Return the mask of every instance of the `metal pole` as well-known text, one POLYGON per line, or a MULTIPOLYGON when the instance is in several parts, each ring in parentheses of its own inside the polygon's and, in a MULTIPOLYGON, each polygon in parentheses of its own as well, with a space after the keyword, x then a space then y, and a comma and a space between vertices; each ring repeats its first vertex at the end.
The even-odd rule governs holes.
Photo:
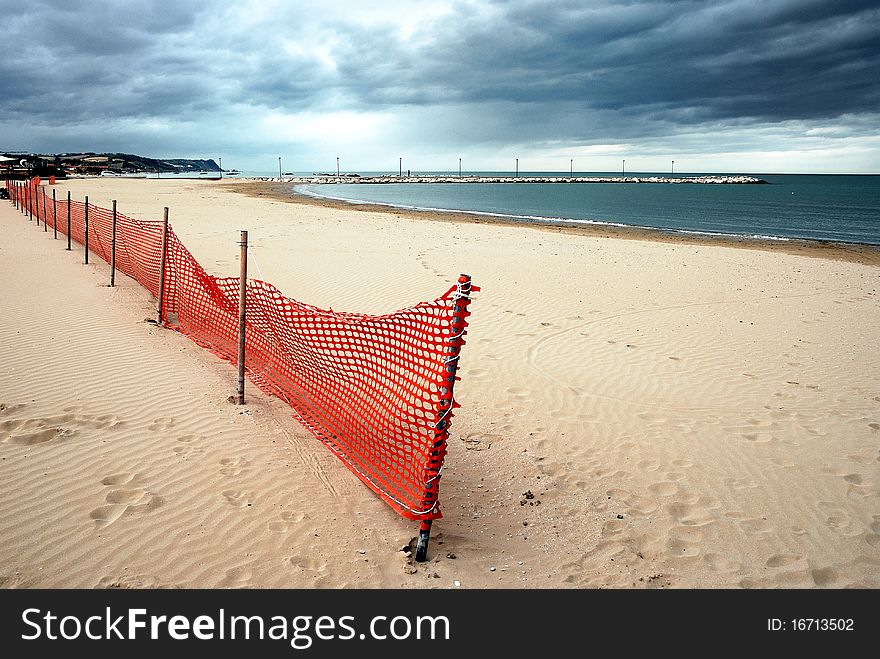
POLYGON ((279 155, 278 161, 279 165, 279 178, 283 177, 282 176, 282 159, 279 155))
POLYGON ((515 174, 518 178, 518 166, 519 160, 517 157, 516 162, 516 174, 515 174))
POLYGON ((46 193, 45 188, 42 189, 43 205, 43 214, 44 232, 48 232, 48 226, 47 224, 48 220, 47 201, 47 197, 46 193))
POLYGON ((337 179, 340 175, 340 158, 338 157, 336 158, 337 170, 337 179))
POLYGON ((671 177, 674 177, 674 160, 672 160, 671 163, 672 163, 671 168, 671 177))
POLYGON ((223 170, 222 169, 222 157, 220 157, 219 160, 220 178, 222 179, 223 170))
POLYGON ((573 159, 570 159, 570 177, 573 177, 573 159))
MULTIPOLYGON (((435 430, 435 440, 426 471, 435 475, 428 481, 424 503, 426 507, 431 501, 436 503, 440 462, 445 452, 445 444, 447 440, 451 414, 454 403, 453 391, 458 367, 458 357, 463 344, 472 287, 471 275, 461 274, 458 281, 449 333, 445 347, 444 384, 440 385, 441 405, 435 430), (436 461, 436 467, 431 461, 436 461)), ((421 520, 415 558, 418 563, 426 560, 432 520, 421 520)))
POLYGON ((69 251, 72 249, 71 244, 71 193, 68 189, 67 196, 67 245, 66 250, 69 251))
POLYGON ((463 176, 462 175, 462 160, 463 159, 459 158, 459 177, 463 176))
POLYGON ((30 181, 27 186, 28 205, 29 217, 29 221, 33 221, 33 185, 30 181))
POLYGON ((157 324, 161 326, 163 323, 163 310, 165 283, 166 255, 167 251, 168 221, 169 208, 165 206, 164 211, 161 248, 158 297, 157 310, 157 324))
POLYGON ((399 177, 402 177, 402 157, 400 157, 399 160, 399 177))
POLYGON ((56 190, 54 187, 52 191, 53 205, 53 238, 57 240, 57 207, 56 190))
POLYGON ((117 217, 117 201, 113 199, 112 204, 111 252, 111 262, 110 287, 115 287, 116 254, 117 217))
POLYGON ((88 235, 89 221, 89 215, 88 208, 89 210, 88 196, 85 196, 84 225, 84 263, 87 264, 89 263, 89 239, 88 235))
POLYGON ((241 230, 240 251, 240 280, 239 313, 238 352, 238 385, 237 392, 239 405, 245 404, 244 385, 245 387, 245 352, 246 318, 246 297, 247 275, 247 248, 248 232, 245 230, 241 230))
POLYGON ((622 164, 622 177, 625 178, 625 159, 623 159, 622 164))

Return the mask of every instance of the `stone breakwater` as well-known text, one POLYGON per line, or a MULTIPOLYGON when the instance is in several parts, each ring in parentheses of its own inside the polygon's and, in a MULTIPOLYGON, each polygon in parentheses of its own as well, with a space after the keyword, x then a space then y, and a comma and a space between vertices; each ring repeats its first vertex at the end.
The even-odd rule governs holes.
POLYGON ((755 177, 738 175, 726 176, 695 176, 667 177, 651 176, 647 177, 633 176, 607 177, 558 177, 514 176, 501 177, 467 176, 402 176, 386 175, 382 176, 328 175, 320 174, 306 177, 257 178, 263 181, 293 183, 328 184, 342 183, 353 184, 376 184, 427 183, 435 184, 452 183, 503 183, 507 184, 544 183, 560 184, 565 183, 634 183, 657 184, 768 184, 768 181, 755 177))

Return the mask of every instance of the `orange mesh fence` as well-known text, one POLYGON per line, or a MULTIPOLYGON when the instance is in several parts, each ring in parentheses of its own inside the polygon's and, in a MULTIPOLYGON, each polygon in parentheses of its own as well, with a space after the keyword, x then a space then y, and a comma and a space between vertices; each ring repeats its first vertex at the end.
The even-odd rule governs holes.
MULTIPOLYGON (((466 332, 471 285, 466 276, 438 299, 379 316, 324 310, 287 297, 269 283, 249 279, 246 294, 246 370, 257 387, 284 400, 291 406, 297 419, 340 458, 348 468, 405 518, 427 521, 440 517, 439 484, 454 407, 453 390, 458 357, 466 332)), ((237 363, 239 278, 219 278, 206 273, 169 226, 167 235, 163 299, 163 322, 230 362, 237 363)), ((117 214, 116 266, 154 294, 158 295, 163 223, 143 221, 117 214)), ((88 205, 89 249, 110 262, 112 211, 88 205)), ((71 202, 71 238, 82 245, 85 238, 85 203, 71 202)), ((57 202, 58 232, 67 232, 67 199, 57 202)), ((25 204, 34 204, 34 196, 25 191, 25 204)), ((47 215, 38 199, 38 218, 47 215)), ((10 190, 21 199, 22 188, 10 190)), ((53 223, 50 198, 48 218, 53 223)))

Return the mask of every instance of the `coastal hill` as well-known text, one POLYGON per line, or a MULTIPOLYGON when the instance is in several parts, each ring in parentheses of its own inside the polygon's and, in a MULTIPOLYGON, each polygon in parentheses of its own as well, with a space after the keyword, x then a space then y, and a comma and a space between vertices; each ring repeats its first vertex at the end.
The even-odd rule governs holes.
POLYGON ((107 170, 122 173, 141 173, 146 172, 181 173, 207 171, 219 172, 220 168, 213 159, 156 159, 133 154, 119 153, 105 153, 103 154, 64 154, 60 156, 62 168, 71 171, 86 169, 94 169, 107 170))
POLYGON ((63 177, 67 174, 100 174, 106 171, 121 174, 154 173, 177 173, 220 172, 220 166, 212 159, 156 159, 134 154, 82 152, 80 153, 38 154, 29 153, 1 154, 8 157, 6 171, 13 178, 25 178, 31 176, 47 176, 52 175, 63 177))

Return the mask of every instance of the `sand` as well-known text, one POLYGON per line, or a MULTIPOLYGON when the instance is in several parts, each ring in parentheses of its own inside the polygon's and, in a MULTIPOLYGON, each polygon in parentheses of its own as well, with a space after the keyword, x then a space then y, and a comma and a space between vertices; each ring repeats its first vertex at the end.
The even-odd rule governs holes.
POLYGON ((251 388, 244 409, 226 401, 235 388, 235 369, 174 332, 143 322, 155 312, 151 296, 124 275, 108 289, 108 266, 96 258, 85 267, 80 246, 70 252, 5 202, 0 203, 0 282, 3 292, 0 346, 0 585, 7 587, 633 588, 880 587, 880 371, 878 359, 880 269, 874 251, 780 248, 675 240, 642 234, 608 235, 289 200, 267 185, 160 179, 72 179, 56 187, 107 208, 113 198, 126 215, 156 219, 168 205, 174 229, 200 262, 215 274, 237 276, 238 229, 249 229, 252 246, 251 274, 306 302, 343 311, 382 313, 443 294, 461 271, 483 288, 475 297, 469 341, 462 354, 456 416, 440 494, 445 517, 434 524, 428 562, 414 565, 400 549, 414 537, 417 525, 396 515, 295 421, 284 404, 251 388))

